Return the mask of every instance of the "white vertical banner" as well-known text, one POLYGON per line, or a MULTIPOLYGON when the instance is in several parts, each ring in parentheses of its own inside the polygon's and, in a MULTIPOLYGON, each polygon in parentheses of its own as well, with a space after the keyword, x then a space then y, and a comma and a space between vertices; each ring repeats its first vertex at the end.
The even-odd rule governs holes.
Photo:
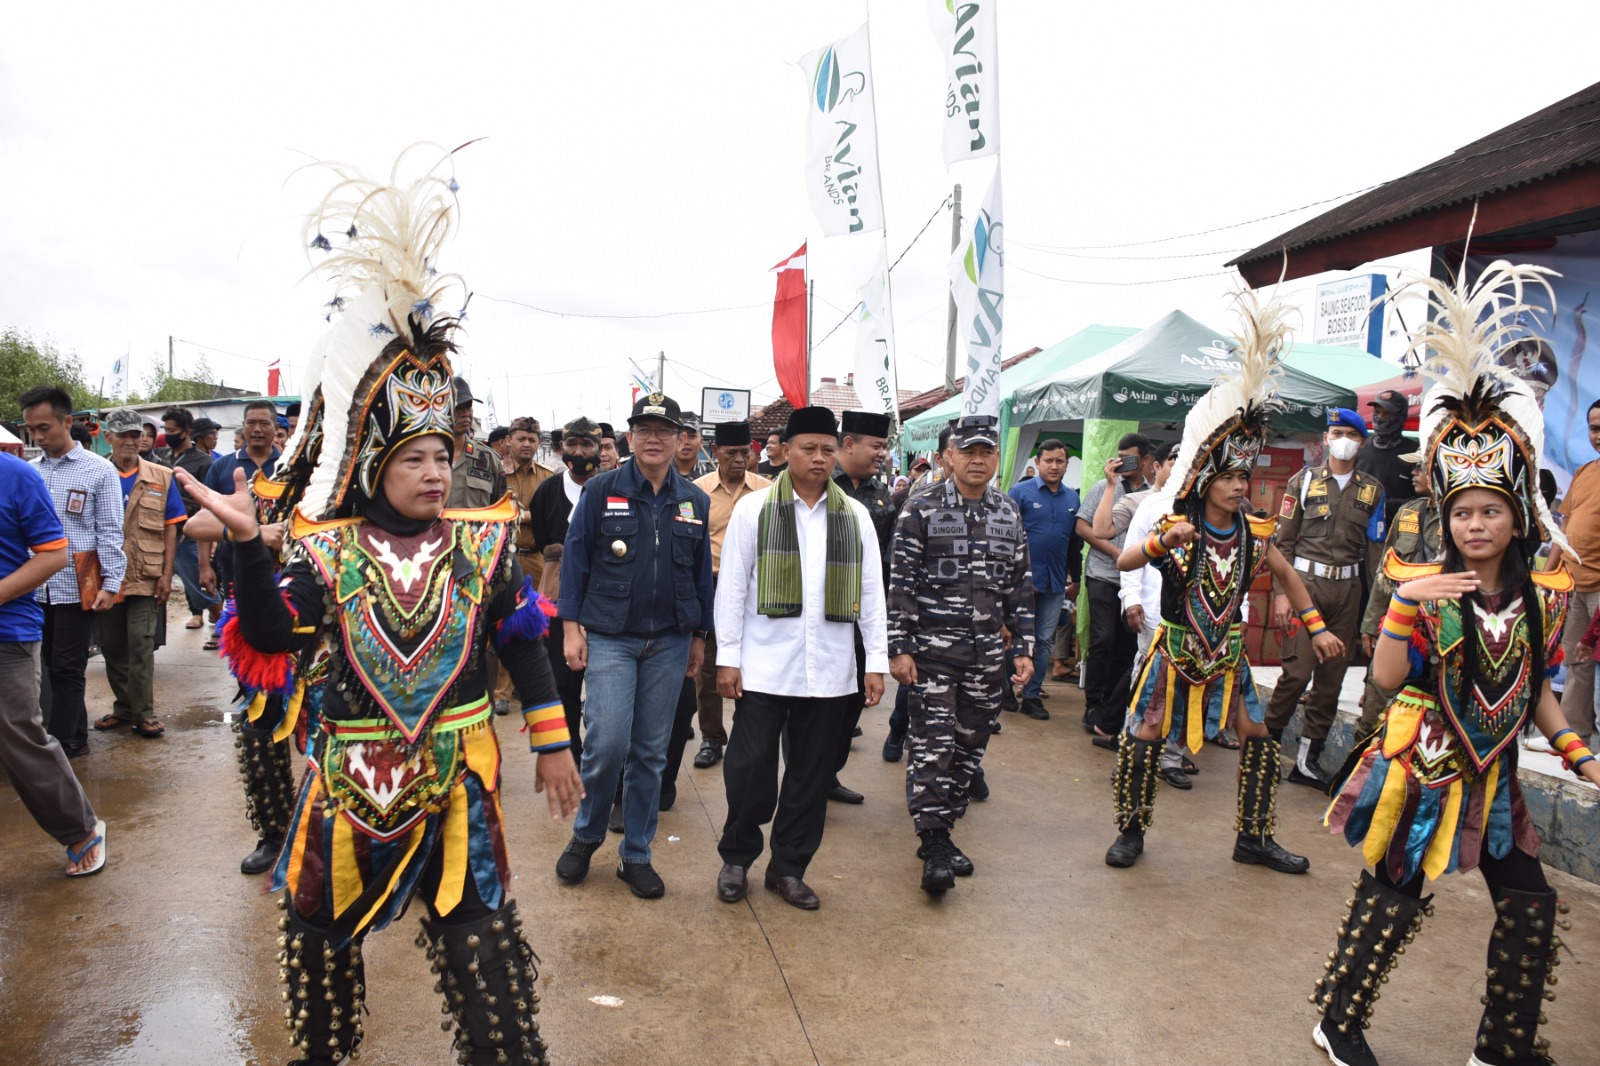
POLYGON ((881 249, 873 273, 858 290, 860 303, 856 337, 854 382, 861 409, 887 414, 898 422, 895 346, 887 249, 885 244, 881 249))
POLYGON ((858 31, 802 58, 801 66, 808 79, 809 92, 805 163, 805 181, 811 204, 825 236, 851 234, 884 229, 884 217, 879 174, 868 26, 864 24, 858 31))
POLYGON ((927 0, 934 36, 946 66, 947 84, 944 97, 943 154, 947 165, 998 153, 1000 144, 997 37, 995 10, 998 0, 927 0))
POLYGON ((1002 215, 1001 171, 998 163, 981 208, 950 261, 951 292, 957 307, 957 350, 965 353, 966 379, 961 402, 961 415, 1000 417, 999 379, 1001 374, 1004 290, 1004 225, 1002 215))
POLYGON ((115 361, 112 370, 112 396, 119 400, 123 399, 127 396, 129 389, 129 368, 130 356, 126 354, 115 361))

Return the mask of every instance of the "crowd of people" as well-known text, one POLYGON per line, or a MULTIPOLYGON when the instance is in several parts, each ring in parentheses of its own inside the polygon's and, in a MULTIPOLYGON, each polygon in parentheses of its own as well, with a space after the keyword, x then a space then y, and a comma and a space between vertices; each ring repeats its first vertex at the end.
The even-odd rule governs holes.
MULTIPOLYGON (((553 871, 562 885, 581 885, 610 833, 619 836, 615 874, 642 900, 666 893, 651 847, 698 726, 694 768, 721 767, 727 805, 712 890, 730 905, 745 898, 758 863, 766 889, 803 911, 823 904, 805 876, 823 841, 828 802, 863 803, 843 779, 861 715, 898 683, 882 758, 906 763, 906 805, 926 894, 944 895, 977 866, 953 836, 970 803, 989 796, 982 758, 1007 709, 1048 721, 1044 689, 1081 590, 1089 612, 1082 728, 1113 755, 1110 867, 1131 868, 1143 856, 1159 782, 1183 791, 1204 741, 1240 749, 1234 860, 1294 875, 1310 866, 1275 840, 1281 738, 1298 708, 1303 722, 1287 779, 1333 795, 1328 819, 1368 861, 1326 977, 1317 982, 1315 1042, 1342 1066, 1375 1064, 1364 1037, 1375 986, 1429 911, 1425 880, 1478 867, 1488 881, 1512 960, 1492 965, 1474 1063, 1547 1062, 1536 1016, 1554 958, 1556 903, 1537 862, 1538 838, 1515 784, 1518 738, 1532 724, 1579 775, 1596 782, 1592 653, 1600 622, 1600 462, 1580 469, 1557 526, 1536 486, 1543 430, 1531 398, 1499 377, 1471 331, 1425 402, 1420 447, 1404 438, 1405 399, 1384 393, 1372 412, 1329 411, 1322 461, 1291 478, 1276 516, 1250 508, 1251 479, 1268 434, 1282 309, 1246 301, 1237 376, 1219 382, 1189 414, 1181 440, 1158 445, 1131 433, 1082 494, 1067 485, 1068 445, 1047 439, 1032 458, 1035 474, 1001 493, 997 420, 970 415, 952 422, 915 480, 888 481, 889 416, 799 407, 757 456, 748 423, 702 426, 660 391, 638 397, 622 433, 580 415, 550 435, 562 469, 541 464, 542 426, 526 417, 474 439, 476 398, 453 367, 455 322, 419 313, 437 301, 430 210, 407 216, 413 193, 374 184, 355 205, 326 204, 323 229, 352 235, 330 263, 364 282, 338 320, 300 406, 247 402, 236 449, 213 453, 207 425, 179 406, 163 412, 164 448, 138 413, 118 408, 103 419, 109 460, 74 439, 71 396, 44 385, 18 399, 38 460, 0 459, 0 759, 30 814, 67 849, 67 876, 92 876, 107 862, 107 821, 87 800, 68 760, 88 754, 92 730, 161 738, 152 678, 175 580, 237 681, 243 807, 260 836, 240 866, 281 892, 286 1019, 301 1062, 341 1062, 363 1039, 363 940, 416 902, 462 1062, 543 1063, 534 954, 511 893, 494 719, 518 703, 552 817, 574 819, 553 871), (1283 676, 1263 706, 1241 638, 1252 581, 1271 572, 1271 622, 1286 634, 1283 676), (1321 763, 1341 684, 1358 647, 1370 658, 1364 735, 1337 774, 1321 763), (97 641, 114 704, 89 723, 84 678, 97 641), (373 211, 413 242, 407 258, 362 245, 373 211), (1558 703, 1545 677, 1567 652, 1566 698, 1558 703)), ((1587 414, 1600 451, 1600 401, 1587 414)))

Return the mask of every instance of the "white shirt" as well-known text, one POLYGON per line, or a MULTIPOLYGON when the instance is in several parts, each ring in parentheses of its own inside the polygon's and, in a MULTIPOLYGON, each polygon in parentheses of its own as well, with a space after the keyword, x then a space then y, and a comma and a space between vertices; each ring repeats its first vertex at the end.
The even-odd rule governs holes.
MULTIPOLYGON (((1161 570, 1148 564, 1134 570, 1120 572, 1119 600, 1124 612, 1136 605, 1143 607, 1145 628, 1153 630, 1160 621, 1162 581, 1161 570)), ((1141 501, 1134 512, 1123 540, 1125 546, 1141 545, 1159 520, 1172 512, 1173 498, 1171 493, 1157 490, 1141 501)))
POLYGON ((578 504, 584 486, 574 480, 570 469, 565 469, 561 475, 564 493, 570 504, 574 507, 578 504))
MULTIPOLYGON (((855 624, 829 621, 824 616, 827 531, 826 494, 812 508, 796 495, 794 505, 802 573, 802 602, 800 615, 773 619, 758 614, 758 532, 761 510, 772 489, 764 488, 748 493, 735 504, 723 545, 715 604, 716 665, 741 668, 743 689, 771 695, 805 698, 830 698, 856 693, 855 624)), ((869 514, 859 502, 847 498, 860 534, 862 591, 859 623, 866 655, 866 673, 888 673, 886 614, 881 558, 869 514)))

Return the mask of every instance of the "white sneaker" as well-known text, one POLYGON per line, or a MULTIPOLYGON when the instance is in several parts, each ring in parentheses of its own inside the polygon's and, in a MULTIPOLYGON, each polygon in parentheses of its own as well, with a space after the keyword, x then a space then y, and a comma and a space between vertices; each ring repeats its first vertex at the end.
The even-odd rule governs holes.
POLYGON ((1542 733, 1534 732, 1523 735, 1520 743, 1525 750, 1552 754, 1556 751, 1542 733))

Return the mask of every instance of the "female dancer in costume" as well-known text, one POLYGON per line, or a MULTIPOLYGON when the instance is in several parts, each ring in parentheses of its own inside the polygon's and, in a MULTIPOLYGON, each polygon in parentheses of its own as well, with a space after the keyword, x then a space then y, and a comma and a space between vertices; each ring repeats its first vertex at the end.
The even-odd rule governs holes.
POLYGON ((281 572, 260 534, 256 507, 241 483, 231 497, 185 482, 196 500, 220 519, 237 546, 233 662, 273 691, 291 683, 299 654, 326 638, 331 645, 321 727, 312 737, 308 772, 272 877, 274 888, 287 890, 279 962, 288 985, 286 1017, 303 1062, 337 1062, 356 1049, 363 1032, 362 937, 396 919, 415 896, 428 910, 420 940, 440 977, 461 1063, 544 1063, 532 956, 511 898, 499 798, 500 760, 483 660, 490 638, 518 687, 537 760, 534 783, 558 819, 575 810, 582 791, 541 639, 547 618, 513 551, 510 503, 475 511, 446 512, 453 445, 452 331, 457 323, 432 312, 448 281, 431 269, 454 213, 454 182, 434 170, 402 190, 347 173, 314 218, 319 230, 333 222, 350 240, 326 265, 356 292, 340 302, 323 367, 324 446, 289 532, 293 543, 281 572))
POLYGON ((1373 870, 1363 870, 1312 1002, 1323 1012, 1312 1038, 1337 1066, 1377 1066, 1364 1034, 1381 985, 1432 909, 1424 883, 1450 871, 1480 870, 1495 902, 1495 921, 1488 947, 1484 1008, 1469 1066, 1553 1063, 1539 1031, 1566 920, 1537 858, 1540 842, 1517 783, 1518 734, 1530 718, 1579 774, 1600 785, 1600 765, 1568 725, 1545 675, 1560 659, 1560 640, 1572 578, 1565 569, 1539 573, 1535 555, 1546 534, 1566 548, 1537 490, 1544 422, 1529 386, 1495 364, 1493 349, 1518 335, 1524 285, 1544 284, 1536 269, 1495 263, 1471 292, 1428 279, 1411 283, 1433 299, 1431 320, 1414 339, 1411 350, 1432 349, 1426 370, 1438 380, 1425 399, 1421 436, 1433 499, 1442 517, 1443 561, 1410 565, 1391 553, 1384 567, 1395 586, 1373 661, 1373 681, 1381 688, 1400 688, 1386 710, 1383 728, 1368 744, 1329 808, 1326 824, 1362 850, 1373 870))

